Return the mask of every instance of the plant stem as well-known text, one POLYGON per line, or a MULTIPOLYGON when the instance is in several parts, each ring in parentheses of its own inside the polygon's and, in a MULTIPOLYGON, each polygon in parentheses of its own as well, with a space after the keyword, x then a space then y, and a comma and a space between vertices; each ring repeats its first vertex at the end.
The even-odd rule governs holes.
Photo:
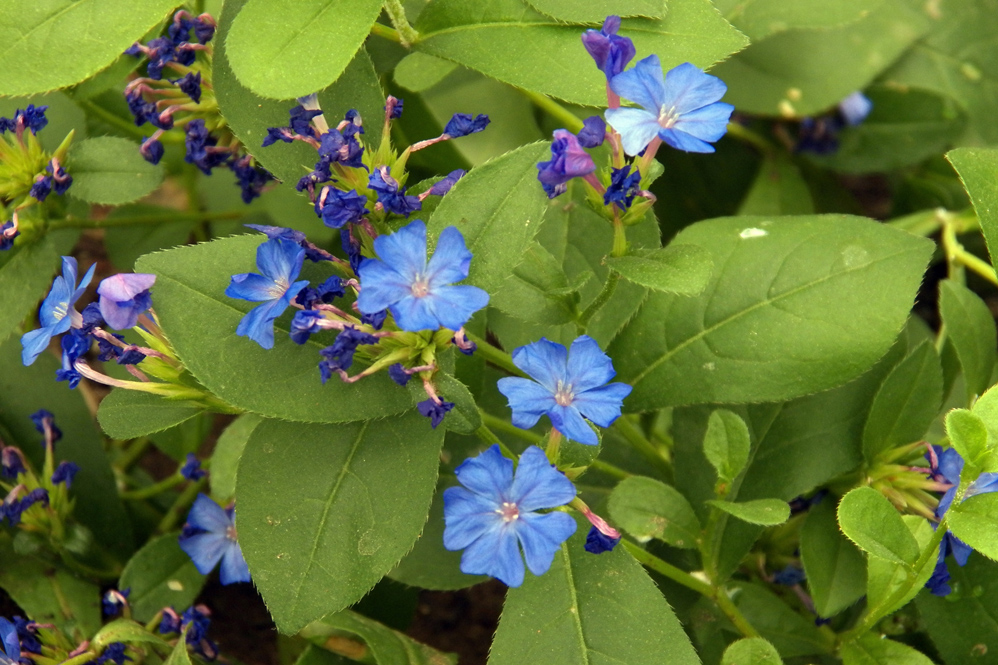
POLYGON ((140 500, 149 498, 154 496, 185 482, 186 480, 183 476, 178 473, 168 477, 161 481, 137 490, 127 491, 122 492, 120 496, 125 500, 140 500))
POLYGON ((518 455, 511 450, 499 439, 497 435, 493 432, 483 423, 475 432, 476 435, 486 443, 498 445, 503 454, 515 461, 518 459, 518 455))
POLYGON ((136 440, 115 460, 114 467, 120 471, 125 472, 140 459, 152 441, 147 436, 136 440))
POLYGON ((564 127, 575 134, 583 128, 583 121, 571 111, 546 95, 523 89, 517 89, 536 106, 566 125, 564 127))
POLYGON ((648 440, 637 426, 625 415, 616 420, 613 426, 616 430, 634 449, 640 453, 661 473, 666 477, 671 477, 672 471, 671 464, 653 444, 648 440))
POLYGON ((958 262, 992 283, 998 285, 998 277, 994 268, 989 264, 975 255, 970 253, 960 245, 955 249, 954 257, 958 262))
POLYGON ((587 327, 592 318, 601 310, 610 299, 616 288, 619 278, 619 274, 615 272, 611 271, 603 288, 593 301, 583 312, 579 317, 576 324, 580 334, 585 333, 587 327))
POLYGON ((479 410, 484 423, 491 428, 519 438, 529 443, 536 445, 540 445, 543 441, 544 437, 528 430, 521 429, 504 420, 484 411, 479 410))
POLYGON ((523 372, 514 364, 510 355, 494 346, 482 338, 469 332, 466 332, 467 337, 477 345, 477 353, 479 353, 489 362, 509 372, 514 375, 526 378, 527 375, 523 372))
POLYGON ((401 38, 398 32, 392 28, 379 23, 374 23, 371 28, 370 33, 371 34, 393 42, 401 44, 401 38))
MULTIPOLYGON (((145 139, 145 133, 138 127, 124 119, 108 111, 102 107, 88 100, 77 100, 76 103, 84 110, 98 117, 103 121, 135 136, 141 139, 145 139)), ((175 135, 168 132, 161 136, 159 140, 163 143, 180 144, 184 143, 185 139, 181 136, 175 135)))
POLYGON ((49 229, 74 228, 102 228, 171 222, 196 222, 231 219, 238 219, 246 215, 245 211, 239 211, 187 213, 183 212, 126 216, 98 220, 69 217, 63 220, 56 220, 49 223, 49 229))
POLYGON ((180 495, 161 520, 156 529, 156 533, 162 534, 170 531, 178 524, 181 518, 181 513, 193 502, 197 495, 207 482, 207 476, 197 481, 190 484, 180 495))
POLYGON ((404 8, 400 0, 384 0, 384 8, 397 32, 399 37, 399 43, 404 47, 408 48, 418 40, 419 36, 409 23, 406 17, 404 8))
POLYGON ((590 464, 590 468, 622 480, 630 477, 634 475, 612 464, 597 459, 590 464))

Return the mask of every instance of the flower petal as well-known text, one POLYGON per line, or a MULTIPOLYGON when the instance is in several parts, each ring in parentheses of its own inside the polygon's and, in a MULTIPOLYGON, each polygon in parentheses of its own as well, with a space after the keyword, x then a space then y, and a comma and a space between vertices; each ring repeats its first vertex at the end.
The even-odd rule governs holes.
POLYGON ((430 296, 418 298, 410 294, 388 306, 399 328, 405 331, 417 332, 424 330, 437 330, 441 326, 433 307, 434 299, 430 296))
POLYGON ((500 580, 511 587, 519 587, 523 582, 525 570, 516 535, 513 529, 506 527, 489 532, 466 548, 461 561, 461 571, 467 574, 485 574, 500 580))
POLYGON ((631 108, 618 108, 616 109, 608 109, 605 113, 606 120, 621 136, 623 148, 628 155, 633 156, 643 151, 661 129, 655 114, 641 109, 631 108))
POLYGON ((30 331, 24 334, 21 339, 22 347, 22 363, 26 366, 31 365, 43 351, 47 348, 53 334, 51 328, 45 327, 39 329, 30 331))
POLYGON ((578 409, 574 405, 568 406, 557 405, 547 412, 554 427, 569 439, 588 445, 599 445, 599 438, 584 419, 578 409))
POLYGON ((0 617, 0 643, 2 643, 3 651, 7 658, 14 663, 17 663, 21 655, 20 644, 15 625, 4 617, 0 617))
POLYGON ((682 131, 672 128, 670 129, 662 129, 659 133, 659 137, 666 143, 674 148, 688 152, 703 153, 711 153, 715 152, 715 148, 710 144, 682 131))
POLYGON ((516 528, 517 535, 522 546, 527 565, 533 574, 542 575, 548 571, 561 544, 569 538, 577 530, 577 522, 569 515, 562 512, 554 512, 546 514, 527 513, 521 515, 516 528))
POLYGON ((374 240, 374 248, 378 258, 404 277, 410 286, 417 276, 426 272, 426 253, 427 249, 426 230, 424 222, 420 220, 415 220, 394 233, 380 236, 374 240))
POLYGON ((577 493, 574 485, 566 476, 551 465, 543 450, 536 446, 530 446, 521 454, 510 493, 510 497, 520 510, 521 514, 541 509, 553 508, 565 505, 574 499, 577 493))
POLYGON ((195 500, 188 515, 187 523, 193 527, 207 531, 225 534, 228 528, 233 526, 233 522, 221 506, 201 492, 195 500))
POLYGON ((728 103, 718 102, 682 115, 678 119, 673 128, 705 141, 714 142, 720 139, 727 131, 727 125, 734 107, 728 103))
POLYGON ((251 578, 248 566, 241 551, 240 545, 236 541, 229 540, 227 548, 222 558, 220 570, 220 580, 223 585, 241 582, 250 582, 251 578))
POLYGON ((289 283, 297 278, 301 270, 305 253, 303 248, 291 241, 278 238, 262 243, 257 250, 257 264, 262 274, 277 282, 289 283))
POLYGON ((567 380, 576 394, 607 383, 615 376, 615 371, 608 355, 604 353, 597 342, 587 335, 582 335, 572 342, 567 363, 567 380))
POLYGON ((576 394, 572 404, 587 419, 601 427, 609 427, 621 414, 622 402, 632 391, 632 386, 622 383, 613 383, 576 394))
POLYGON ((440 234, 433 256, 428 263, 426 271, 431 291, 436 287, 452 284, 465 279, 468 275, 472 254, 467 248, 462 234, 456 227, 448 226, 440 234))
POLYGON ((513 481, 513 461, 502 455, 498 445, 492 445, 480 454, 474 457, 468 458, 455 469, 455 474, 459 482, 471 491, 491 499, 498 505, 507 499, 508 493, 513 481))
POLYGON ((357 305, 362 313, 371 314, 381 311, 404 298, 410 296, 412 283, 404 276, 392 267, 377 259, 364 259, 358 269, 358 275, 360 279, 361 289, 357 299, 357 305))
POLYGON ((667 109, 674 109, 674 112, 683 115, 720 100, 726 92, 727 86, 718 78, 708 74, 691 63, 687 62, 679 65, 670 70, 665 76, 663 106, 667 109))
POLYGON ((68 283, 64 277, 60 276, 55 279, 49 292, 43 301, 39 309, 39 321, 43 327, 49 327, 62 320, 66 317, 71 306, 71 295, 72 283, 68 283))
POLYGON ((186 537, 181 537, 179 543, 180 547, 191 559, 198 571, 203 575, 209 574, 219 562, 226 552, 227 544, 231 542, 225 535, 213 532, 205 532, 186 537))
POLYGON ((553 394, 557 391, 557 382, 566 380, 567 357, 567 350, 563 345, 553 342, 542 337, 539 341, 518 348, 513 351, 512 358, 514 364, 538 382, 553 394))
POLYGON ((497 385, 500 392, 507 397, 509 406, 513 410, 512 421, 515 426, 524 429, 528 429, 534 426, 540 418, 556 405, 553 394, 535 381, 519 377, 505 377, 498 380, 497 385))
POLYGON ((236 330, 237 336, 245 336, 256 342, 263 348, 272 349, 274 345, 274 332, 273 323, 276 319, 286 308, 286 303, 279 299, 263 303, 254 308, 241 319, 236 330))
POLYGON ((502 524, 502 517, 496 512, 498 504, 490 498, 472 492, 462 487, 449 487, 444 492, 444 507, 445 526, 443 541, 445 548, 452 551, 464 549, 487 532, 499 528, 502 524))
POLYGON ((618 95, 637 104, 652 114, 657 118, 666 98, 666 86, 658 56, 653 54, 637 62, 634 67, 615 76, 609 82, 610 88, 618 95))
POLYGON ((138 294, 151 289, 157 277, 152 274, 117 274, 102 280, 97 290, 99 295, 117 301, 125 301, 133 299, 138 294))
POLYGON ((273 279, 254 273, 232 275, 230 284, 226 289, 225 293, 228 297, 242 299, 254 302, 262 302, 275 300, 274 292, 276 285, 273 279))
POLYGON ((457 330, 467 323, 473 314, 488 305, 489 297, 487 292, 477 287, 469 285, 453 285, 438 287, 423 299, 431 301, 430 307, 440 325, 451 330, 457 330))

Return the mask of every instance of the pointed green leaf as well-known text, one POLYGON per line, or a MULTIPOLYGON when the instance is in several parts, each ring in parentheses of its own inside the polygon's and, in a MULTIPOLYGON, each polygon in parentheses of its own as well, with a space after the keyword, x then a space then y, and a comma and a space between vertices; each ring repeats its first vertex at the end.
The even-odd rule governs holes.
POLYGON ((866 592, 866 562, 860 551, 840 532, 836 519, 836 511, 834 503, 829 497, 810 509, 800 532, 800 545, 801 557, 807 577, 808 588, 814 601, 816 613, 825 618, 833 616, 859 600, 866 592))
POLYGON ((589 524, 582 519, 576 533, 556 553, 550 570, 538 577, 528 573, 522 586, 508 590, 501 619, 491 650, 490 665, 521 665, 525 663, 543 663, 547 665, 574 665, 604 661, 609 657, 629 665, 661 665, 665 653, 669 665, 699 665, 699 660, 679 622, 655 585, 634 559, 621 548, 595 556, 584 551, 584 543, 589 524))
POLYGON ((637 16, 655 18, 661 18, 666 12, 665 2, 661 0, 590 0, 584 3, 580 3, 573 0, 528 0, 529 4, 539 11, 560 21, 572 23, 602 23, 605 18, 610 15, 616 15, 624 17, 632 17, 637 16))
POLYGON ((710 500, 709 504, 748 523, 765 526, 773 526, 785 523, 790 516, 790 507, 786 502, 776 499, 758 499, 753 501, 741 502, 733 502, 717 500, 710 500))
POLYGON ((698 297, 683 297, 653 292, 608 349, 620 379, 635 386, 624 407, 629 412, 649 411, 671 405, 699 403, 737 403, 785 400, 837 386, 861 374, 888 350, 904 324, 934 244, 867 219, 837 215, 772 218, 751 217, 722 218, 696 223, 679 234, 674 242, 695 244, 710 250, 715 268, 710 284, 698 297), (825 306, 833 298, 837 307, 825 306))
POLYGON ((641 252, 633 255, 607 258, 607 263, 611 269, 634 283, 647 287, 653 290, 684 295, 696 295, 703 291, 713 271, 713 266, 709 252, 697 246, 672 244, 664 248, 641 252))
POLYGON ((237 472, 238 465, 248 440, 253 431, 259 426, 263 419, 255 414, 243 414, 230 424, 226 428, 219 437, 212 454, 210 483, 212 496, 221 504, 225 504, 235 496, 237 472))
POLYGON ((253 431, 240 462, 236 492, 239 508, 236 519, 240 543, 254 580, 281 632, 294 633, 310 622, 355 603, 409 551, 423 527, 436 484, 439 451, 443 440, 443 429, 431 430, 428 420, 414 411, 388 419, 336 425, 303 424, 266 420, 253 431))
POLYGON ((51 239, 47 236, 35 242, 28 242, 18 239, 13 248, 0 255, 0 290, 4 295, 4 303, 0 310, 0 343, 4 342, 7 338, 26 317, 48 288, 59 265, 59 257, 51 239))
POLYGON ((843 497, 838 508, 838 520, 843 533, 860 548, 869 553, 894 562, 910 565, 918 558, 920 547, 905 525, 893 504, 878 491, 870 487, 860 487, 852 490, 843 497))
POLYGON ((235 73, 242 83, 259 95, 275 99, 289 99, 310 94, 336 81, 362 45, 381 10, 381 0, 247 0, 225 37, 225 45, 235 73))
POLYGON ((993 635, 998 624, 998 564, 983 557, 971 556, 966 566, 959 566, 947 561, 948 571, 952 578, 950 584, 955 592, 945 597, 936 596, 930 593, 922 593, 917 597, 916 602, 925 629, 945 663, 960 663, 965 661, 993 665, 996 659, 991 640, 982 640, 982 637, 993 635), (970 590, 961 594, 956 590, 970 590))
MULTIPOLYGON (((903 607, 921 591, 933 572, 937 557, 935 552, 928 563, 920 572, 906 594, 890 606, 885 603, 903 585, 908 585, 911 567, 876 556, 868 556, 867 603, 880 616, 885 616, 903 607)), ((922 517, 909 515, 902 518, 905 526, 916 541, 920 550, 927 547, 934 531, 930 522, 922 517)))
POLYGON ((844 665, 932 665, 933 661, 925 655, 909 646, 872 633, 867 633, 854 641, 845 643, 841 650, 841 657, 844 665))
POLYGON ((968 403, 985 392, 989 386, 992 373, 998 354, 996 325, 990 310, 980 297, 962 285, 952 280, 943 280, 940 284, 939 310, 949 338, 960 361, 966 385, 968 403))
POLYGON ((355 612, 347 610, 327 616, 307 626, 300 632, 300 636, 320 646, 337 638, 346 637, 361 640, 366 651, 353 654, 353 660, 361 660, 366 657, 373 659, 373 662, 396 665, 456 665, 457 661, 456 655, 443 653, 416 641, 406 635, 355 612))
POLYGON ((696 548, 700 537, 701 526, 692 508, 686 498, 674 488, 654 479, 641 476, 632 476, 620 482, 611 493, 608 506, 612 520, 641 543, 656 538, 676 547, 687 548, 696 548))
POLYGON ((970 497, 946 512, 951 532, 958 538, 985 556, 998 561, 998 494, 986 493, 970 497))
POLYGON ((731 482, 747 464, 751 447, 749 431, 744 421, 736 414, 730 411, 720 409, 713 412, 709 419, 704 441, 704 454, 718 473, 720 480, 731 482))
POLYGON ((806 618, 789 606, 786 602, 764 587, 754 584, 741 583, 737 587, 733 599, 737 607, 759 632, 761 636, 770 642, 785 658, 830 652, 833 646, 831 636, 822 635, 810 617, 806 618))
POLYGON ((799 28, 834 28, 853 23, 863 18, 879 4, 881 0, 840 0, 831 3, 820 0, 797 0, 793 2, 785 2, 781 0, 758 0, 746 2, 742 0, 716 0, 715 4, 726 18, 754 42, 758 41, 773 33, 799 28))
POLYGON ((204 411, 203 407, 188 401, 169 400, 153 394, 119 388, 114 390, 101 401, 98 412, 98 421, 106 434, 114 439, 130 439, 158 432, 186 421, 204 411))
POLYGON ((73 175, 73 182, 68 192, 73 197, 90 203, 116 205, 132 202, 150 193, 158 187, 163 178, 163 166, 150 164, 139 154, 139 145, 126 139, 114 137, 98 137, 73 143, 67 155, 67 169, 73 175))
POLYGON ((149 631, 142 625, 130 619, 120 618, 105 625, 94 635, 91 641, 91 647, 100 652, 115 642, 123 642, 127 644, 142 643, 148 643, 163 647, 169 647, 168 643, 158 635, 149 631))
POLYGON ((118 588, 131 590, 128 599, 133 618, 141 622, 149 622, 154 615, 165 607, 185 608, 192 604, 205 584, 207 578, 199 573, 188 555, 179 548, 178 533, 169 533, 150 540, 129 561, 121 575, 118 588))
POLYGON ((783 665, 782 659, 774 646, 762 637, 740 639, 732 644, 725 650, 720 665, 783 665))
POLYGON ((966 409, 954 409, 946 414, 945 421, 946 431, 952 447, 956 449, 965 462, 975 467, 979 466, 983 458, 987 455, 988 435, 987 427, 981 418, 966 409))
POLYGON ((191 665, 191 660, 188 651, 187 634, 190 627, 184 629, 181 635, 166 661, 163 665, 191 665))
POLYGON ((998 148, 959 148, 946 153, 946 157, 956 169, 973 204, 992 259, 998 254, 998 178, 998 148))
POLYGON ((782 153, 777 153, 776 156, 766 156, 763 161, 753 184, 738 210, 739 215, 777 215, 810 214, 814 212, 814 206, 808 186, 799 169, 790 158, 782 153))

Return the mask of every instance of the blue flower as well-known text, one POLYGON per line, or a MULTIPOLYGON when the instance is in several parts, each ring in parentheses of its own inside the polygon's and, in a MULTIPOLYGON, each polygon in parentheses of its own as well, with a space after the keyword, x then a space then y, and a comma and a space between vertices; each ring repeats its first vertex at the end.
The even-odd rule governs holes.
POLYGON ((318 153, 325 168, 328 172, 329 165, 333 163, 339 163, 345 166, 357 168, 366 168, 362 161, 363 147, 355 137, 358 132, 363 132, 360 127, 351 123, 344 129, 344 134, 334 128, 321 135, 318 153))
POLYGON ((629 209, 640 186, 641 174, 637 169, 630 173, 631 165, 626 165, 621 169, 612 168, 611 183, 604 194, 603 200, 605 205, 613 203, 623 210, 629 209))
POLYGON ((619 542, 621 538, 614 538, 602 533, 597 527, 592 526, 587 536, 584 548, 587 552, 594 554, 600 554, 608 551, 612 551, 619 542))
POLYGON ((857 91, 849 95, 838 104, 838 109, 847 125, 854 126, 861 124, 869 114, 874 104, 861 92, 857 91))
POLYGON ((83 295, 93 276, 97 264, 92 265, 77 286, 77 263, 75 258, 62 256, 62 275, 54 280, 51 290, 42 303, 39 310, 39 319, 42 327, 24 334, 21 339, 22 347, 22 363, 30 366, 48 345, 52 337, 66 332, 71 326, 73 314, 80 315, 73 310, 73 305, 83 295))
POLYGON ((152 304, 151 296, 149 290, 154 284, 156 276, 152 274, 132 273, 134 274, 119 274, 103 279, 98 288, 100 312, 107 325, 116 330, 123 330, 134 327, 137 323, 138 316, 150 308, 152 304))
POLYGON ((50 478, 53 485, 65 483, 67 489, 70 488, 73 480, 80 469, 78 465, 69 461, 62 461, 55 470, 50 478))
POLYGON ((36 503, 41 503, 47 507, 49 504, 49 497, 47 491, 41 488, 36 488, 19 500, 15 499, 10 499, 1 507, 9 525, 13 527, 20 523, 22 514, 29 508, 36 503))
POLYGON ((442 327, 454 330, 461 328, 475 312, 487 305, 490 296, 482 289, 468 285, 452 285, 467 277, 472 254, 467 249, 462 235, 456 227, 447 227, 441 232, 433 257, 426 262, 427 244, 425 223, 416 220, 392 234, 380 236, 374 240, 374 247, 379 259, 365 259, 359 269, 361 289, 356 303, 362 313, 373 314, 387 308, 391 311, 398 326, 406 331, 436 330, 442 327))
POLYGON ((185 144, 186 148, 185 161, 196 166, 207 175, 211 175, 211 170, 227 161, 229 157, 229 150, 216 148, 217 139, 209 133, 205 126, 204 120, 199 118, 188 123, 185 136, 185 144))
POLYGON ((455 113, 445 126, 443 133, 451 138, 458 138, 483 131, 491 121, 487 115, 481 114, 474 116, 469 114, 455 113))
POLYGON ((322 382, 324 385, 333 374, 344 372, 352 366, 354 352, 359 345, 365 344, 369 345, 378 343, 378 338, 368 333, 359 330, 351 326, 346 326, 337 336, 333 344, 320 351, 324 359, 319 365, 322 382))
POLYGON ((200 460, 192 453, 187 453, 185 464, 181 467, 180 472, 182 477, 189 481, 196 481, 206 476, 207 472, 202 469, 200 460))
POLYGON ((608 123, 621 134, 623 147, 627 155, 636 155, 646 148, 656 136, 672 147, 685 151, 707 153, 714 152, 714 147, 709 144, 720 139, 727 132, 727 124, 734 107, 719 101, 726 91, 726 85, 719 79, 704 72, 690 63, 683 63, 672 69, 664 79, 658 55, 651 55, 638 62, 635 67, 614 77, 609 85, 615 93, 638 104, 642 108, 611 108, 605 112, 608 123))
POLYGON ((553 132, 554 139, 551 145, 552 160, 538 163, 538 179, 549 198, 553 198, 566 191, 566 183, 573 178, 585 176, 595 171, 595 165, 591 157, 581 146, 576 136, 564 129, 558 129, 553 132))
POLYGON ((366 196, 362 196, 354 190, 347 192, 331 187, 324 187, 314 205, 316 213, 321 219, 324 225, 331 228, 340 228, 349 223, 357 223, 369 212, 365 207, 368 200, 366 196))
POLYGON ((321 109, 308 109, 304 106, 300 104, 289 110, 289 127, 294 134, 311 137, 316 136, 311 124, 311 120, 316 117, 322 115, 321 109))
POLYGON ((101 654, 97 659, 89 661, 88 665, 92 664, 97 665, 105 665, 110 662, 115 663, 115 665, 124 665, 125 661, 132 661, 133 659, 124 654, 128 646, 121 642, 115 642, 106 646, 101 654))
POLYGON ((448 412, 454 408, 455 404, 447 401, 430 398, 426 400, 422 401, 417 404, 417 409, 422 416, 430 418, 431 422, 431 426, 434 430, 440 424, 448 412))
POLYGON ((300 290, 309 284, 307 280, 295 281, 302 268, 305 252, 297 243, 283 239, 272 239, 260 245, 257 251, 257 265, 262 274, 248 273, 234 275, 225 292, 227 296, 261 303, 242 318, 236 330, 236 335, 249 337, 266 349, 273 349, 274 341, 273 323, 285 310, 300 290))
POLYGON ((180 548, 190 556, 195 566, 201 574, 208 575, 221 560, 220 579, 223 585, 250 581, 250 573, 238 543, 236 529, 233 521, 234 515, 234 508, 223 509, 206 495, 199 494, 191 508, 187 521, 179 539, 180 548))
POLYGON ((0 665, 18 665, 21 655, 20 643, 15 625, 10 621, 4 617, 0 617, 0 650, 0 665))
POLYGON ((0 118, 0 133, 8 129, 16 132, 20 127, 21 131, 28 129, 35 135, 49 123, 45 115, 48 106, 42 106, 36 107, 31 103, 24 109, 17 109, 12 119, 0 118))
POLYGON ((388 314, 388 310, 381 310, 372 314, 364 313, 361 314, 360 319, 362 323, 372 326, 376 330, 381 330, 388 314))
POLYGON ((142 96, 140 92, 133 91, 126 93, 126 101, 130 111, 134 118, 134 122, 136 126, 140 126, 149 120, 150 117, 158 117, 158 112, 155 103, 146 101, 142 96))
POLYGON ((56 378, 57 382, 67 381, 70 389, 75 389, 83 378, 75 366, 76 361, 90 350, 91 342, 89 336, 75 328, 69 331, 61 338, 62 358, 62 368, 56 371, 56 378))
POLYGON ((60 195, 64 195, 72 184, 73 178, 64 169, 59 163, 56 158, 51 159, 45 169, 50 175, 55 192, 60 195))
POLYGON ((512 460, 503 457, 497 444, 477 456, 466 460, 454 470, 458 480, 464 487, 449 487, 443 493, 445 522, 444 545, 449 550, 464 550, 460 567, 464 573, 490 575, 513 587, 521 586, 525 576, 524 562, 519 550, 521 546, 528 566, 534 575, 542 575, 548 570, 558 549, 577 529, 576 521, 569 515, 560 511, 542 514, 534 511, 564 506, 575 498, 576 490, 572 482, 549 463, 543 451, 535 446, 528 447, 521 456, 514 476, 512 460))
POLYGON ((608 81, 617 75, 621 73, 637 52, 632 42, 629 38, 617 36, 621 21, 620 16, 607 16, 600 31, 589 29, 581 37, 583 44, 587 51, 594 59, 598 68, 604 72, 608 81))
POLYGON ((587 148, 594 148, 600 146, 604 142, 606 134, 606 123, 600 116, 590 116, 583 121, 583 129, 579 131, 577 136, 580 146, 587 148))
POLYGON ((168 38, 161 37, 152 40, 146 44, 148 50, 146 54, 148 58, 147 71, 147 75, 154 80, 160 80, 162 77, 162 70, 168 62, 174 59, 175 51, 175 44, 168 38))
POLYGON ((498 382, 498 390, 506 396, 513 412, 512 421, 517 427, 528 429, 534 426, 542 415, 547 415, 556 429, 569 438, 584 444, 597 445, 599 440, 584 418, 602 427, 609 427, 621 414, 622 400, 631 393, 632 387, 623 383, 608 383, 615 375, 611 360, 591 337, 582 335, 572 343, 570 352, 562 345, 543 338, 537 342, 515 349, 512 355, 513 363, 535 380, 513 377, 502 378, 498 382))
POLYGON ((356 275, 360 265, 364 259, 361 253, 361 246, 359 242, 351 233, 350 228, 345 226, 341 228, 341 244, 343 251, 347 254, 351 268, 356 275))
MULTIPOLYGON (((935 511, 936 517, 941 520, 951 506, 957 491, 964 465, 964 461, 954 447, 945 449, 937 445, 932 445, 932 451, 926 455, 930 462, 930 477, 939 482, 949 483, 951 487, 942 497, 935 511)), ((948 531, 941 542, 935 570, 925 586, 936 596, 946 596, 952 591, 948 583, 950 578, 945 561, 946 557, 951 554, 959 566, 965 566, 973 549, 948 531)), ((969 487, 964 496, 965 500, 975 495, 998 491, 998 473, 989 472, 981 474, 969 487)))
POLYGON ((421 209, 421 203, 417 196, 407 196, 403 187, 391 176, 387 167, 383 166, 374 170, 369 177, 369 188, 376 192, 378 202, 388 211, 408 217, 411 213, 421 209))
POLYGON ((199 103, 201 98, 201 73, 188 72, 185 76, 180 79, 170 81, 179 87, 181 91, 188 95, 195 103, 199 103))

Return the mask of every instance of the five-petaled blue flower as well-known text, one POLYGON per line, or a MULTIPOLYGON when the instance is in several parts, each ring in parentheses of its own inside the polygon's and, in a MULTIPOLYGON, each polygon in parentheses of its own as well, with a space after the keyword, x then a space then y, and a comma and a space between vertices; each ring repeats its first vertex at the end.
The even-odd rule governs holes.
POLYGON ((519 550, 522 545, 527 567, 537 576, 548 571, 558 549, 577 529, 576 521, 565 512, 538 513, 534 511, 562 506, 575 499, 576 490, 571 481, 551 465, 540 448, 531 445, 521 456, 514 475, 512 461, 501 454, 497 444, 477 456, 466 460, 454 470, 458 480, 464 487, 450 487, 443 493, 445 522, 444 545, 449 550, 464 550, 460 567, 464 573, 490 575, 513 587, 521 586, 525 575, 524 562, 519 550))
MULTIPOLYGON (((931 464, 930 474, 934 479, 953 485, 943 496, 935 512, 937 518, 941 520, 951 506, 956 494, 965 461, 955 449, 932 445, 932 452, 926 455, 931 464)), ((946 596, 952 591, 949 582, 950 577, 945 561, 947 554, 952 554, 958 565, 962 567, 967 564, 972 548, 951 533, 947 531, 940 545, 937 563, 932 575, 925 585, 936 596, 946 596)), ((980 475, 969 487, 964 497, 965 500, 977 494, 989 493, 998 491, 998 473, 988 472, 980 475)))
POLYGON ((460 329, 474 313, 487 305, 490 297, 483 289, 468 285, 453 285, 468 276, 472 254, 466 247, 463 236, 456 227, 447 227, 441 232, 433 257, 427 262, 426 226, 422 220, 416 220, 392 234, 380 236, 374 240, 374 247, 379 259, 365 259, 359 267, 361 290, 356 303, 362 313, 372 315, 388 308, 400 329, 407 331, 436 330, 442 327, 454 330, 460 329))
POLYGON ((238 543, 234 520, 234 508, 223 509, 206 495, 200 493, 195 500, 179 540, 181 549, 190 556, 195 566, 201 574, 208 575, 221 560, 220 580, 223 585, 250 581, 250 573, 238 543))
POLYGON ((636 155, 646 148, 656 136, 672 147, 685 151, 706 153, 715 152, 711 143, 717 141, 726 133, 727 124, 734 107, 719 101, 726 91, 726 85, 719 79, 704 72, 690 63, 684 63, 670 70, 664 79, 658 55, 651 55, 638 62, 633 68, 613 77, 609 84, 615 93, 638 104, 642 108, 622 108, 608 109, 605 114, 608 123, 621 134, 623 147, 627 155, 636 155))
POLYGON ((80 315, 73 310, 73 305, 82 295, 92 279, 97 264, 92 266, 77 286, 77 263, 74 257, 62 257, 63 274, 54 280, 51 290, 42 303, 39 312, 39 319, 42 327, 24 334, 21 339, 22 347, 22 363, 30 366, 47 346, 52 337, 66 332, 71 326, 73 314, 80 315))
POLYGON ((622 401, 632 390, 632 386, 622 383, 608 383, 615 375, 611 360, 591 337, 582 335, 573 342, 569 352, 564 346, 542 338, 537 342, 515 349, 512 355, 513 363, 535 380, 513 377, 502 378, 498 382, 498 389, 508 399, 514 425, 524 429, 532 428, 546 413, 556 429, 570 439, 589 445, 597 445, 600 441, 585 419, 603 427, 609 427, 621 414, 622 401))
POLYGON ((261 303, 242 318, 236 330, 237 335, 249 337, 266 349, 273 349, 274 341, 273 322, 283 313, 297 294, 308 284, 308 280, 294 281, 300 273, 306 252, 295 242, 277 237, 262 244, 257 249, 257 266, 263 274, 249 273, 234 275, 225 292, 227 296, 261 303))
POLYGON ((98 288, 100 313, 107 324, 115 330, 124 330, 136 326, 139 315, 149 309, 152 304, 149 290, 154 284, 156 276, 152 274, 132 273, 128 274, 119 274, 103 279, 98 288))
POLYGON ((21 650, 16 628, 14 624, 4 617, 0 617, 0 654, 0 665, 18 665, 21 657, 21 650))

